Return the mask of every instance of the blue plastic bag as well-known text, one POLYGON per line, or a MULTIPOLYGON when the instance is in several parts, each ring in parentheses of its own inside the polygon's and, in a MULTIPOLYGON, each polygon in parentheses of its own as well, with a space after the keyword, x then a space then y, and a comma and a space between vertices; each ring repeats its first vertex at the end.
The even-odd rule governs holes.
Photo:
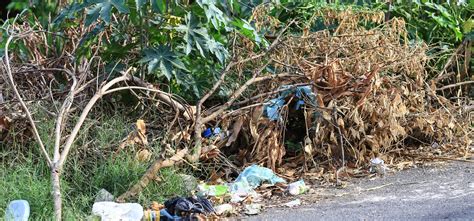
POLYGON ((279 177, 270 169, 256 165, 252 165, 244 169, 244 170, 237 178, 231 187, 232 191, 238 191, 243 189, 248 190, 252 190, 256 188, 265 182, 269 183, 273 185, 277 183, 287 183, 284 179, 279 177))
POLYGON ((280 112, 281 108, 285 105, 285 99, 290 95, 294 94, 296 98, 295 110, 300 110, 301 106, 305 104, 304 98, 307 97, 312 104, 315 105, 316 95, 312 91, 311 86, 303 86, 292 88, 288 85, 284 85, 279 88, 283 90, 278 97, 270 100, 264 105, 265 114, 270 120, 274 121, 281 120, 280 112))

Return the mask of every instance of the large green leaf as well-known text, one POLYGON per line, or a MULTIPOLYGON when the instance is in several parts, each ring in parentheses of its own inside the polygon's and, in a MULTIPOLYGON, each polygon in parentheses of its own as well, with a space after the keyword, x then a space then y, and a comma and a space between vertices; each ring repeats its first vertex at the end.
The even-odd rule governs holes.
POLYGON ((199 22, 196 17, 189 13, 185 16, 186 25, 180 25, 174 29, 185 33, 184 37, 185 43, 186 41, 185 54, 188 55, 191 51, 194 45, 196 47, 202 56, 206 58, 206 51, 208 50, 206 44, 207 39, 210 39, 206 29, 201 27, 199 22))
POLYGON ((238 20, 235 20, 232 24, 236 27, 240 34, 241 34, 249 38, 257 43, 261 43, 262 41, 261 37, 260 36, 257 31, 253 28, 251 24, 246 21, 242 19, 238 20))
POLYGON ((215 29, 219 29, 220 25, 223 24, 227 24, 227 20, 223 13, 216 5, 216 4, 215 0, 197 0, 197 2, 201 8, 203 8, 205 12, 207 19, 211 22, 215 29))
POLYGON ((163 13, 165 12, 166 3, 165 1, 167 0, 150 0, 151 2, 151 7, 154 12, 158 12, 163 13))
POLYGON ((105 28, 106 27, 102 24, 98 24, 100 25, 96 25, 90 32, 87 32, 79 42, 78 47, 81 47, 87 42, 91 39, 99 35, 105 28))
POLYGON ((129 9, 128 8, 125 4, 124 0, 95 0, 90 2, 94 5, 92 7, 86 10, 86 14, 85 23, 86 26, 89 26, 94 22, 100 17, 106 24, 110 23, 110 21, 112 6, 117 9, 120 13, 129 13, 129 9))
POLYGON ((219 61, 222 65, 225 62, 225 58, 228 56, 228 52, 224 46, 224 45, 219 42, 214 40, 215 39, 210 38, 207 42, 207 45, 210 52, 215 55, 215 56, 219 61))
POLYGON ((70 19, 74 18, 74 14, 79 11, 83 10, 85 6, 85 4, 78 3, 77 1, 72 1, 74 2, 70 4, 65 7, 53 21, 53 24, 58 24, 62 22, 66 19, 70 19))
POLYGON ((186 67, 183 63, 177 56, 174 52, 171 51, 170 47, 163 45, 157 46, 159 47, 148 48, 144 50, 145 57, 138 62, 143 63, 148 63, 148 72, 151 73, 155 71, 158 67, 162 72, 169 81, 172 77, 173 72, 177 73, 176 72, 175 68, 187 71, 186 67))
POLYGON ((211 38, 205 28, 202 28, 203 25, 199 22, 197 18, 190 13, 189 14, 185 17, 186 25, 180 25, 174 29, 185 34, 184 39, 186 43, 185 50, 185 54, 187 55, 191 53, 193 47, 195 46, 203 58, 207 58, 208 52, 212 53, 222 64, 227 56, 227 51, 221 43, 211 38))

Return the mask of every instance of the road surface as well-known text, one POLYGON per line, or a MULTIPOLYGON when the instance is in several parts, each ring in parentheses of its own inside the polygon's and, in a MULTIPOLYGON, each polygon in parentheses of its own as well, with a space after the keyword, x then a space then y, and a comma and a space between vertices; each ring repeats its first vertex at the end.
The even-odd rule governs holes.
POLYGON ((293 221, 302 220, 441 220, 445 219, 454 220, 474 220, 474 164, 467 162, 456 162, 439 164, 429 166, 414 168, 390 174, 382 178, 370 179, 358 179, 352 180, 350 185, 343 189, 330 188, 320 189, 316 188, 316 193, 298 197, 304 202, 311 202, 296 208, 286 208, 282 207, 268 208, 260 215, 240 218, 246 220, 289 220, 293 221))

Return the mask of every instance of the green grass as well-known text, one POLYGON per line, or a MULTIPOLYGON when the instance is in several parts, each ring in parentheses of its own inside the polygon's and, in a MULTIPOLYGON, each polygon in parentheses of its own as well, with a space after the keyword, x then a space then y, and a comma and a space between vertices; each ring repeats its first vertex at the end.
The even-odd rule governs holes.
MULTIPOLYGON (((63 212, 65 220, 83 220, 90 215, 96 193, 103 188, 117 196, 124 192, 142 176, 151 162, 145 163, 138 162, 135 158, 135 149, 131 148, 118 154, 112 152, 131 129, 130 124, 117 117, 112 117, 100 122, 87 121, 68 159, 62 177, 61 185, 63 198, 63 212)), ((31 211, 30 220, 51 220, 53 213, 49 170, 38 150, 34 143, 24 146, 17 143, 10 144, 0 144, 0 174, 2 178, 0 182, 0 217, 3 217, 8 202, 17 199, 25 199, 30 203, 31 211)), ((175 195, 186 195, 182 178, 178 174, 181 170, 174 168, 168 168, 158 172, 162 182, 151 183, 133 202, 138 202, 146 206, 152 201, 163 201, 175 195)), ((45 121, 39 124, 39 129, 47 146, 51 146, 52 140, 50 135, 55 124, 49 121, 45 121)))

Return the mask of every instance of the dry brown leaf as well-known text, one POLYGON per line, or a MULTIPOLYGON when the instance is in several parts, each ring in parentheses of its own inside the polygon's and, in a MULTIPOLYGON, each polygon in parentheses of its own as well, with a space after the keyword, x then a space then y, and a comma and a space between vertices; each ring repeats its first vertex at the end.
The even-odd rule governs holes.
POLYGON ((243 117, 239 117, 233 125, 233 129, 232 130, 231 135, 228 140, 226 144, 226 146, 230 146, 237 138, 242 127, 243 121, 244 120, 243 117))
POLYGON ((150 159, 152 155, 152 154, 149 150, 145 149, 143 149, 138 152, 137 151, 136 158, 139 162, 148 162, 150 159))

